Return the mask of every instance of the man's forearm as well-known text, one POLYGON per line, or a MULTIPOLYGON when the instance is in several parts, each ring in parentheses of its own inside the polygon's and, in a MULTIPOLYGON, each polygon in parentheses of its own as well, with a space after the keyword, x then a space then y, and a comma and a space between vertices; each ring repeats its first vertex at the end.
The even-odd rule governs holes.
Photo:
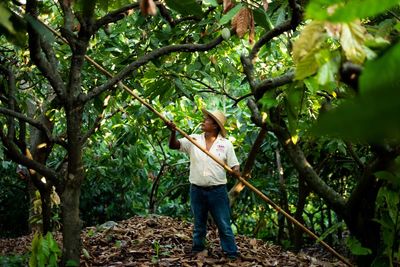
POLYGON ((169 140, 169 148, 174 149, 179 149, 180 147, 180 143, 176 138, 176 131, 174 130, 172 130, 171 133, 169 140))

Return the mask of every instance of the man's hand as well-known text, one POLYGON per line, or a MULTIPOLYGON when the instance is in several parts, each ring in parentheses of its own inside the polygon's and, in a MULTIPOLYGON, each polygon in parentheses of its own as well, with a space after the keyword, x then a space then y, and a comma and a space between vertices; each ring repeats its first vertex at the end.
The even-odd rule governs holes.
POLYGON ((176 131, 176 126, 173 121, 166 121, 165 123, 168 128, 172 131, 176 131))
POLYGON ((238 176, 236 177, 240 177, 241 176, 240 167, 241 166, 237 165, 233 167, 232 166, 233 175, 238 176))

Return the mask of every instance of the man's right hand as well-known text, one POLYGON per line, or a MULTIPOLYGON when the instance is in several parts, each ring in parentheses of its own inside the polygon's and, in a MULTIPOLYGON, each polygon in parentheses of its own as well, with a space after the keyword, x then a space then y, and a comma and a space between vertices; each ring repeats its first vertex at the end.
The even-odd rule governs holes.
POLYGON ((172 131, 176 131, 176 126, 173 121, 166 121, 165 123, 168 128, 172 131))

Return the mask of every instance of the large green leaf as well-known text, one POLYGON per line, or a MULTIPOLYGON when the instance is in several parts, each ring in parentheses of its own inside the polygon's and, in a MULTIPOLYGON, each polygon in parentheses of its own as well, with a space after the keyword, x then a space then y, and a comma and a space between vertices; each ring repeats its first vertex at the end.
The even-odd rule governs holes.
POLYGON ((346 240, 346 244, 351 251, 354 255, 367 255, 371 254, 371 250, 368 248, 363 247, 361 243, 355 238, 354 237, 350 237, 346 240))
POLYGON ((300 80, 304 78, 314 74, 317 70, 318 66, 316 59, 316 55, 321 48, 323 43, 326 38, 326 34, 323 23, 316 21, 314 21, 304 27, 298 39, 294 42, 293 47, 293 59, 296 65, 296 79, 300 80))
POLYGON ((35 30, 38 34, 48 42, 50 43, 54 43, 55 42, 55 38, 52 32, 41 23, 35 18, 29 15, 26 15, 26 20, 35 30))
POLYGON ((254 8, 253 16, 254 14, 254 19, 257 25, 262 27, 266 30, 269 30, 273 28, 273 26, 267 14, 263 9, 259 8, 255 9, 254 8))
POLYGON ((183 15, 186 16, 194 15, 200 18, 203 14, 201 7, 201 6, 197 1, 193 0, 166 0, 167 5, 172 9, 173 9, 183 15))
POLYGON ((292 141, 296 143, 298 138, 299 118, 302 109, 304 93, 304 90, 294 85, 291 85, 286 91, 286 101, 285 101, 288 120, 289 127, 289 131, 292 137, 292 141))
POLYGON ((0 5, 0 26, 4 27, 5 28, 11 33, 15 33, 15 32, 14 28, 10 20, 11 16, 11 12, 5 7, 1 4, 0 5))
POLYGON ((239 4, 237 5, 226 13, 227 14, 223 15, 219 22, 219 24, 223 25, 231 21, 232 17, 234 17, 239 11, 242 7, 243 5, 241 4, 239 4))
POLYGON ((360 95, 354 99, 347 101, 331 112, 322 114, 314 128, 314 132, 318 134, 326 134, 338 136, 348 139, 379 142, 388 139, 400 139, 400 116, 398 115, 400 110, 400 83, 397 77, 397 71, 400 67, 400 43, 397 43, 382 56, 376 60, 367 63, 360 78, 360 95))
POLYGON ((361 18, 365 18, 377 15, 384 12, 389 9, 395 6, 400 4, 400 0, 353 0, 349 1, 337 0, 312 0, 309 4, 306 9, 306 14, 308 18, 323 20, 328 20, 334 22, 350 22, 356 19, 361 18))
POLYGON ((365 36, 365 30, 360 24, 356 23, 345 23, 341 25, 342 31, 340 42, 347 58, 351 61, 358 64, 362 64, 366 57, 366 53, 363 47, 365 36))

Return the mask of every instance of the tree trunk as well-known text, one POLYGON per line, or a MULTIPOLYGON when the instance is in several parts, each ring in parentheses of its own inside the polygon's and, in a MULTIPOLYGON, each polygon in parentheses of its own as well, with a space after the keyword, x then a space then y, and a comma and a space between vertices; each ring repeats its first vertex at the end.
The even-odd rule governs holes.
POLYGON ((50 186, 50 191, 48 186, 46 186, 45 189, 40 191, 42 206, 42 229, 43 235, 52 230, 51 215, 51 193, 52 191, 50 186))
POLYGON ((80 186, 76 186, 73 181, 69 181, 65 187, 61 198, 63 225, 62 233, 63 235, 63 249, 61 266, 66 266, 67 262, 74 261, 79 267, 80 258, 81 242, 80 235, 82 223, 79 217, 79 206, 80 190, 80 186))
MULTIPOLYGON (((47 183, 41 181, 42 176, 36 172, 32 172, 31 177, 33 183, 39 191, 41 196, 42 208, 42 231, 44 236, 48 231, 52 231, 51 218, 51 204, 52 182, 45 178, 47 183)), ((53 145, 48 139, 45 133, 32 126, 30 126, 31 137, 30 135, 31 158, 36 161, 45 165, 47 161, 48 157, 52 150, 53 145)), ((55 125, 43 114, 37 119, 51 131, 55 125)), ((28 102, 29 112, 33 118, 35 111, 32 109, 38 108, 32 106, 32 103, 28 102)))
MULTIPOLYGON (((296 220, 303 224, 304 224, 303 214, 307 196, 308 196, 310 191, 307 187, 305 183, 302 179, 299 179, 298 192, 298 200, 296 208, 295 217, 296 220)), ((295 246, 296 251, 300 250, 303 244, 303 230, 295 226, 294 231, 294 238, 293 242, 295 246)))
POLYGON ((374 174, 379 171, 388 169, 399 154, 399 147, 395 148, 379 146, 373 146, 372 148, 377 156, 367 164, 365 169, 359 180, 348 201, 346 207, 347 215, 344 219, 352 235, 353 235, 360 241, 363 246, 372 250, 372 255, 361 256, 357 259, 360 266, 370 263, 372 259, 377 255, 380 242, 380 228, 379 223, 374 220, 375 218, 376 200, 379 189, 381 188, 382 182, 377 179, 374 174))
MULTIPOLYGON (((278 147, 275 152, 276 156, 276 161, 279 178, 280 203, 280 206, 289 214, 290 214, 287 195, 284 173, 281 161, 280 153, 278 147)), ((279 227, 278 234, 278 242, 282 244, 282 240, 286 237, 284 236, 285 224, 285 218, 282 214, 278 214, 278 223, 279 227)), ((292 224, 291 222, 287 220, 287 225, 289 233, 289 236, 292 237, 293 235, 293 229, 292 224)))
POLYGON ((352 235, 353 235, 360 241, 363 246, 368 248, 372 250, 372 255, 358 256, 357 263, 361 266, 368 266, 375 257, 378 250, 379 245, 380 241, 380 224, 374 221, 375 215, 375 206, 377 194, 380 187, 379 183, 374 182, 374 185, 370 185, 369 190, 364 190, 362 197, 360 200, 359 205, 355 206, 348 206, 348 210, 349 214, 345 221, 352 235))
POLYGON ((164 173, 164 171, 167 166, 167 165, 164 161, 160 168, 158 175, 154 179, 151 191, 149 201, 149 212, 151 213, 155 213, 156 209, 157 196, 159 184, 160 184, 161 178, 164 173))
POLYGON ((84 176, 82 157, 82 137, 81 133, 82 119, 82 107, 68 108, 67 113, 68 155, 68 171, 65 180, 61 198, 63 226, 63 245, 62 266, 65 266, 69 261, 73 261, 79 265, 81 246, 81 240, 80 235, 82 224, 79 215, 79 209, 81 186, 84 176))
MULTIPOLYGON (((260 131, 254 143, 248 156, 245 164, 242 170, 242 177, 247 178, 245 179, 250 178, 250 173, 253 166, 255 162, 256 156, 258 153, 268 131, 265 127, 261 127, 260 131)), ((230 203, 230 206, 234 206, 233 205, 240 194, 240 193, 245 187, 245 185, 239 181, 237 181, 233 187, 230 190, 228 194, 230 203)))

